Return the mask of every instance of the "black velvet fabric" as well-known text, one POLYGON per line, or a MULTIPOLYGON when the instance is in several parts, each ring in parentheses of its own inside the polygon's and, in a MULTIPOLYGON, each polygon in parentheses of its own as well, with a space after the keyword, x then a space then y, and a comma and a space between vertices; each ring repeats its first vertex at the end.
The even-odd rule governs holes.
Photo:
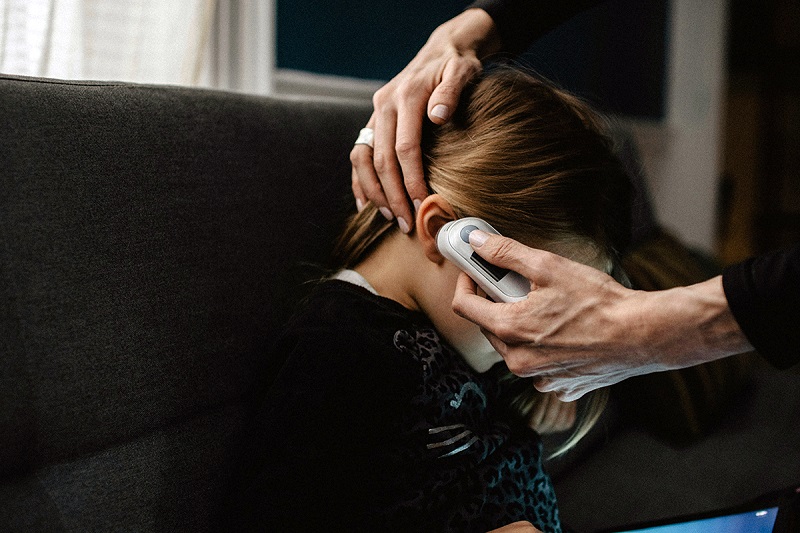
POLYGON ((211 524, 240 444, 236 437, 246 414, 246 395, 254 380, 270 371, 269 340, 297 297, 299 281, 307 274, 295 265, 324 262, 349 202, 349 147, 371 112, 369 106, 288 101, 185 88, 73 82, 0 76, 0 409, 0 525, 33 523, 45 530, 78 530, 203 531, 211 524))

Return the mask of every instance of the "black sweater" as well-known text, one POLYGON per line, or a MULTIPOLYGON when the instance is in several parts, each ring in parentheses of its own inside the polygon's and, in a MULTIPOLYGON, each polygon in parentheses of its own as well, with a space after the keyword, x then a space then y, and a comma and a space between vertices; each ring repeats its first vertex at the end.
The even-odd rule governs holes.
POLYGON ((243 495, 251 528, 266 531, 487 531, 518 520, 529 520, 544 532, 561 531, 552 481, 543 471, 539 436, 521 423, 511 423, 504 403, 497 399, 503 395, 502 362, 486 373, 475 373, 449 345, 441 340, 426 317, 344 281, 329 281, 318 286, 302 310, 294 316, 278 344, 289 358, 266 398, 258 423, 262 437, 256 476, 243 495))

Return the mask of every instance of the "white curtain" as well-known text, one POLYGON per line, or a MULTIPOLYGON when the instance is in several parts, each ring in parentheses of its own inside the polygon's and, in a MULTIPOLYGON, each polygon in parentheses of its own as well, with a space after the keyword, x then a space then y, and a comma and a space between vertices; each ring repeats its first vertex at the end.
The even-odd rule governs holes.
POLYGON ((212 50, 209 44, 218 0, 0 0, 0 73, 72 79, 114 80, 153 83, 196 85, 207 79, 212 50))
POLYGON ((275 51, 275 26, 276 0, 217 0, 208 46, 208 60, 199 80, 202 85, 223 89, 260 94, 270 94, 274 93, 275 51))

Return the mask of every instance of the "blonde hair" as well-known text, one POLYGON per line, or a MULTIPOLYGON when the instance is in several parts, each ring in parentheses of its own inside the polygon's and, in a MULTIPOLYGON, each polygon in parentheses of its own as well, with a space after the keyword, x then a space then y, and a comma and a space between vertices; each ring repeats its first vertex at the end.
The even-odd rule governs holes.
MULTIPOLYGON (((630 183, 613 149, 600 117, 580 100, 548 82, 515 68, 501 67, 486 73, 466 90, 451 121, 442 126, 429 125, 423 133, 424 166, 429 190, 447 200, 458 217, 475 216, 488 221, 502 234, 529 245, 555 252, 611 273, 617 262, 618 252, 628 244, 630 226, 630 183)), ((350 219, 334 251, 334 264, 340 268, 352 268, 364 259, 396 226, 382 217, 374 205, 368 204, 364 210, 350 219)), ((601 391, 585 401, 580 418, 572 435, 556 454, 562 453, 585 435, 598 418, 606 402, 607 392, 601 391)), ((512 377, 522 382, 513 388, 520 392, 508 401, 523 418, 528 416, 541 397, 527 379, 512 377)))

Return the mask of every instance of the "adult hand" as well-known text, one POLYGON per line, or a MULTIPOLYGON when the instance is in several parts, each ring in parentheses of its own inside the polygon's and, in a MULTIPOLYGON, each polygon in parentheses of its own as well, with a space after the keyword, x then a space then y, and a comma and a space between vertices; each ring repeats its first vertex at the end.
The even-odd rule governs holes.
POLYGON ((542 392, 555 392, 562 401, 575 400, 592 390, 613 384, 632 376, 690 366, 752 349, 737 324, 728 306, 719 276, 699 284, 662 291, 646 292, 627 289, 605 273, 548 252, 533 249, 507 238, 476 231, 469 236, 473 248, 489 262, 518 272, 531 281, 531 291, 526 300, 512 303, 493 303, 477 294, 475 284, 463 273, 459 279, 453 301, 453 308, 456 313, 478 324, 513 373, 523 376, 535 376, 535 387, 542 392))
POLYGON ((530 522, 524 521, 519 521, 488 532, 489 533, 543 533, 534 527, 530 522))
POLYGON ((374 111, 366 126, 374 130, 373 148, 360 144, 353 147, 350 157, 352 164, 352 189, 360 211, 369 199, 378 207, 387 219, 397 217, 400 228, 405 232, 410 231, 414 218, 408 201, 410 197, 415 207, 428 195, 424 179, 421 148, 422 126, 426 116, 439 125, 447 121, 456 107, 463 88, 482 69, 480 59, 499 49, 500 43, 491 18, 484 10, 472 8, 465 11, 437 28, 415 57, 404 69, 373 96, 374 111))

